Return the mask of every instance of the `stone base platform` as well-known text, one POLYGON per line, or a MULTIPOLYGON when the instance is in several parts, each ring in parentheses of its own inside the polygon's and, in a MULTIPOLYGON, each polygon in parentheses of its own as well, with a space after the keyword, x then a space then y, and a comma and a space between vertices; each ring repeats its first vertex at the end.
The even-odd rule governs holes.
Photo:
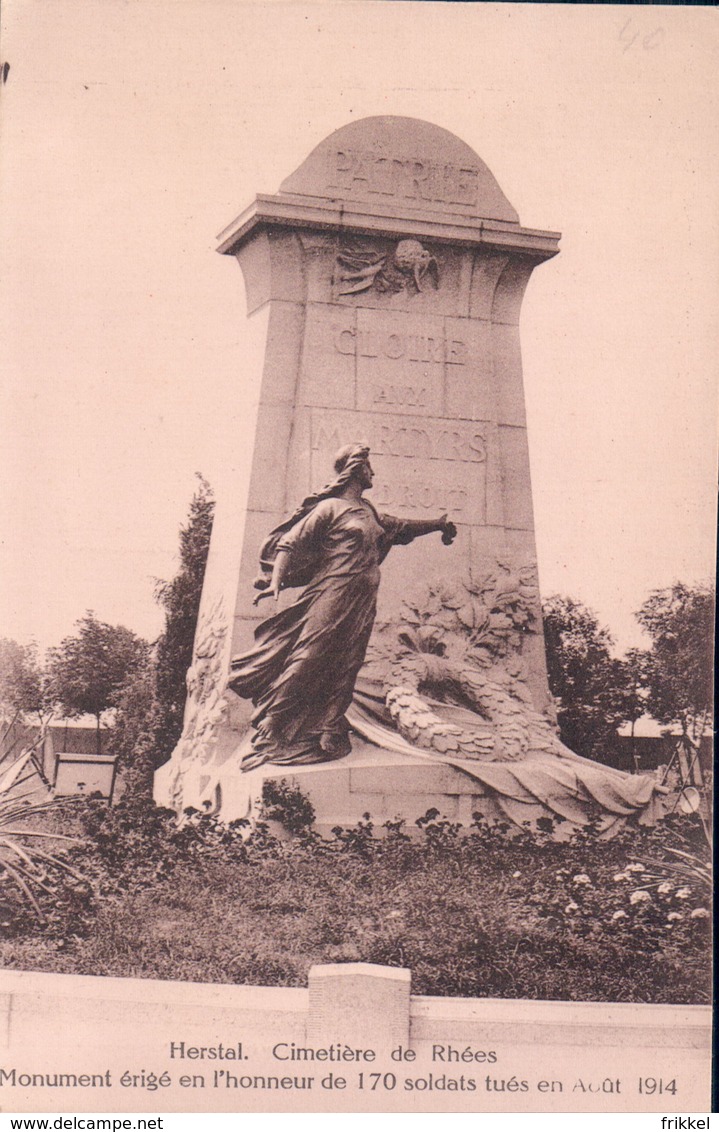
POLYGON ((315 828, 321 836, 329 835, 334 826, 352 827, 368 813, 378 833, 385 822, 404 818, 407 832, 411 834, 416 820, 434 807, 442 817, 470 826, 483 798, 480 784, 458 769, 431 759, 397 754, 381 749, 353 736, 353 749, 351 754, 337 763, 292 768, 262 767, 263 780, 283 780, 301 790, 311 801, 316 813, 315 828))
MULTIPOLYGON (((375 746, 353 734, 351 754, 336 762, 294 767, 266 765, 244 774, 237 767, 244 750, 239 751, 223 765, 201 771, 192 785, 186 782, 185 797, 195 795, 190 804, 198 809, 216 812, 227 822, 257 814, 264 781, 282 781, 301 790, 310 800, 316 812, 315 828, 321 836, 329 836, 335 826, 354 827, 368 812, 378 834, 385 822, 404 818, 408 834, 413 832, 415 821, 430 809, 437 809, 442 817, 470 826, 474 812, 487 802, 479 784, 461 771, 431 758, 394 753, 375 746)), ((167 763, 156 776, 155 801, 166 806, 164 774, 170 768, 167 763)))

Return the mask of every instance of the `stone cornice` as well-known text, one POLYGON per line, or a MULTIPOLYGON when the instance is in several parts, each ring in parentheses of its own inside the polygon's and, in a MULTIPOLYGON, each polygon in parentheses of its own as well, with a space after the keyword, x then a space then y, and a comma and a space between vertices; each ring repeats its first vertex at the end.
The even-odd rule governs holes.
POLYGON ((402 238, 409 236, 468 247, 485 247, 492 250, 523 254, 539 262, 553 257, 559 250, 560 233, 526 228, 513 222, 486 220, 455 214, 444 215, 426 210, 405 207, 401 213, 381 206, 284 193, 276 195, 258 195, 255 200, 230 226, 220 233, 218 251, 222 254, 235 254, 252 235, 263 228, 273 226, 343 232, 402 238))

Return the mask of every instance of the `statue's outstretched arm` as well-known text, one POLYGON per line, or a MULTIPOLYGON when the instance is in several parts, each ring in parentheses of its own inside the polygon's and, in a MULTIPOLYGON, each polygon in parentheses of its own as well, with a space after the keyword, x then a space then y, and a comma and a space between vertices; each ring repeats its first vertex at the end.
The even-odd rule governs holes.
POLYGON ((436 532, 442 532, 442 540, 447 546, 452 543, 457 534, 457 530, 455 524, 448 520, 447 513, 437 519, 417 520, 403 520, 403 528, 409 536, 413 538, 436 532))

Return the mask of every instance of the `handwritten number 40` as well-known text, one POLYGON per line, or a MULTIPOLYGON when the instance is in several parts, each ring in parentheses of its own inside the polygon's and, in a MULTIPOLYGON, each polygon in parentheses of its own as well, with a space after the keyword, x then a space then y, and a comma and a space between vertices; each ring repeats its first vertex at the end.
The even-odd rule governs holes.
POLYGON ((665 33, 662 27, 656 28, 647 34, 642 35, 641 31, 635 29, 634 20, 630 17, 621 30, 619 35, 619 39, 624 45, 624 54, 638 42, 644 50, 654 50, 662 43, 665 33))

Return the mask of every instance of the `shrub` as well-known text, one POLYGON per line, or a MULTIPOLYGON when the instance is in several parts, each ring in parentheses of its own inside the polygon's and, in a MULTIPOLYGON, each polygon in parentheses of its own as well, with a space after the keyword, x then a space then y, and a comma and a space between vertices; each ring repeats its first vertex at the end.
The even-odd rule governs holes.
POLYGON ((269 820, 277 820, 289 833, 307 836, 315 820, 315 810, 310 800, 298 787, 289 785, 286 780, 268 780, 264 781, 262 794, 263 816, 269 820))

